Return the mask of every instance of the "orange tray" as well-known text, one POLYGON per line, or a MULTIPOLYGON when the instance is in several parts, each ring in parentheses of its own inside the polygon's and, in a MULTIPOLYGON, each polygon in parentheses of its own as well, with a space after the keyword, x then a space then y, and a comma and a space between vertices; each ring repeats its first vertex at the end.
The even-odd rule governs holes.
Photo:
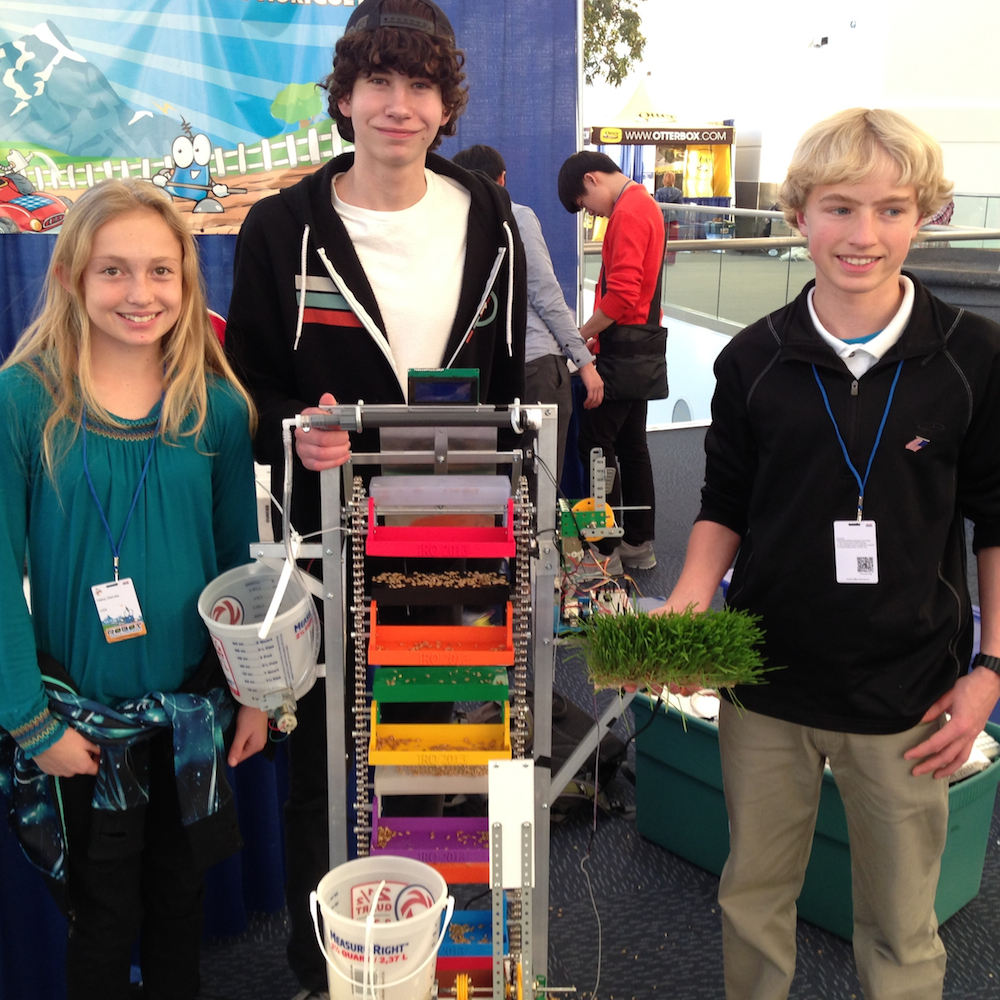
POLYGON ((431 861, 425 862, 436 870, 445 880, 449 884, 476 884, 489 883, 490 877, 490 867, 488 862, 476 863, 454 863, 431 861))
POLYGON ((503 724, 387 724, 378 720, 378 702, 373 701, 371 708, 371 732, 369 750, 369 763, 373 765, 406 764, 432 767, 487 763, 492 759, 511 759, 510 724, 509 707, 505 702, 503 724))
POLYGON ((421 558, 509 558, 515 555, 515 538, 513 528, 513 498, 507 501, 506 523, 499 527, 472 527, 390 526, 378 524, 374 498, 369 497, 368 533, 366 539, 366 554, 372 556, 401 556, 421 558))
POLYGON ((506 624, 502 626, 451 626, 379 625, 377 621, 377 601, 371 601, 368 664, 382 666, 485 666, 489 665, 510 666, 514 663, 512 606, 508 601, 506 607, 506 624))

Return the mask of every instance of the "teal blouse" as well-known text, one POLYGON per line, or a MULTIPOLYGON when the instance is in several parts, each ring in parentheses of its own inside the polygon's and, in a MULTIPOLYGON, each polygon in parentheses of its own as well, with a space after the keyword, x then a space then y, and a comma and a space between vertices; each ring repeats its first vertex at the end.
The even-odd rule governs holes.
MULTIPOLYGON (((47 652, 66 667, 82 695, 107 705, 153 691, 176 692, 195 670, 210 640, 196 608, 201 590, 220 573, 249 561, 249 547, 257 538, 253 463, 245 402, 224 380, 209 377, 207 418, 199 437, 183 436, 174 443, 156 439, 147 476, 120 549, 120 576, 132 578, 148 634, 113 643, 106 642, 91 587, 113 580, 113 551, 84 471, 80 433, 56 464, 55 484, 42 467, 41 434, 52 405, 48 392, 31 368, 23 365, 0 371, 0 724, 31 757, 52 745, 62 735, 62 725, 49 715, 35 649, 47 652), (33 607, 29 615, 22 588, 26 555, 33 607)), ((121 421, 123 427, 105 427, 88 417, 87 454, 90 476, 117 544, 152 442, 160 410, 158 402, 144 419, 121 421)))

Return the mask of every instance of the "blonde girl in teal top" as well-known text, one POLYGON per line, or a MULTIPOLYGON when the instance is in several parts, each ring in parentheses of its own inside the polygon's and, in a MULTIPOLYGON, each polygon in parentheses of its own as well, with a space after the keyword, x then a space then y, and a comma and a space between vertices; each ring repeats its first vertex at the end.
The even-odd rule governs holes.
MULTIPOLYGON (((43 309, 0 371, 0 728, 12 735, 23 757, 59 779, 67 813, 69 944, 66 969, 70 997, 127 998, 131 941, 141 928, 146 997, 196 998, 201 878, 180 822, 170 730, 149 739, 149 801, 142 829, 121 837, 126 857, 108 859, 96 843, 89 802, 102 750, 50 711, 38 659, 46 654, 64 666, 80 696, 111 707, 153 692, 180 692, 213 654, 195 606, 202 587, 225 570, 248 561, 256 524, 250 436, 255 418, 252 404, 230 369, 208 319, 193 238, 171 201, 146 182, 107 181, 86 192, 68 214, 50 263, 43 309), (30 574, 31 614, 21 591, 25 564, 30 574)), ((244 706, 238 710, 228 761, 233 766, 265 746, 266 715, 244 706)))

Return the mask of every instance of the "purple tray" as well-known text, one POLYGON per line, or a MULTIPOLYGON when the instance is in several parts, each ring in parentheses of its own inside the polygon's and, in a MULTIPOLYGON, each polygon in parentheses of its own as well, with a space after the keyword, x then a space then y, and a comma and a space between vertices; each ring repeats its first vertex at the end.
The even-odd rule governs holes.
POLYGON ((376 815, 373 821, 371 854, 382 853, 409 856, 427 863, 448 864, 476 864, 487 863, 489 858, 489 826, 487 817, 380 817, 376 815))

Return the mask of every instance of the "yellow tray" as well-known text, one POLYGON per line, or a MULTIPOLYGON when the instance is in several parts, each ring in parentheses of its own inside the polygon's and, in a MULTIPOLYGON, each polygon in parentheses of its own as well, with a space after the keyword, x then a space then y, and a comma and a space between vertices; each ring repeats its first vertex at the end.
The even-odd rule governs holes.
POLYGON ((375 765, 449 766, 486 763, 496 759, 510 759, 511 753, 509 704, 504 704, 503 723, 495 725, 475 724, 414 724, 384 723, 379 721, 377 702, 373 701, 371 708, 371 733, 369 749, 369 763, 375 765))

